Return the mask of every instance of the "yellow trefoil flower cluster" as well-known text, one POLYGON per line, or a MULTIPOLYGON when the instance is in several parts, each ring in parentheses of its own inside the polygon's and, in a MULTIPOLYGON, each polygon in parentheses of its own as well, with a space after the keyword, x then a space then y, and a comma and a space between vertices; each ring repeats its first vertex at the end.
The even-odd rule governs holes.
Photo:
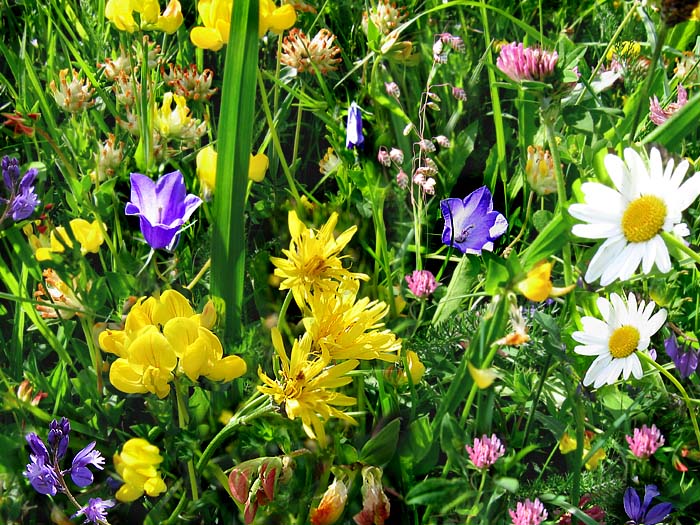
POLYGON ((162 104, 160 108, 155 108, 154 115, 154 125, 162 137, 188 142, 193 142, 197 140, 206 133, 207 127, 206 122, 202 122, 197 119, 192 118, 190 109, 188 107, 185 97, 169 92, 164 94, 162 104), (173 102, 175 102, 175 108, 173 108, 173 102))
POLYGON ((245 360, 233 355, 223 357, 223 348, 217 336, 210 331, 215 321, 213 308, 206 308, 202 314, 196 314, 186 298, 174 290, 169 290, 157 297, 141 298, 131 309, 126 318, 124 330, 106 330, 99 335, 99 346, 107 352, 115 354, 118 358, 110 367, 110 382, 119 390, 126 393, 154 393, 160 398, 166 397, 170 390, 170 383, 175 377, 185 375, 192 381, 197 381, 202 375, 213 381, 230 381, 244 374, 246 370, 245 360))
MULTIPOLYGON (((38 236, 33 233, 30 228, 25 228, 29 243, 33 250, 38 261, 42 261, 51 260, 53 253, 63 253, 66 247, 73 248, 73 240, 64 226, 59 226, 51 230, 48 241, 44 235, 38 236)), ((73 238, 77 241, 80 246, 82 255, 89 253, 98 253, 100 247, 104 242, 103 229, 107 227, 100 223, 98 219, 91 222, 79 218, 70 220, 69 225, 73 238)))
POLYGON ((290 419, 301 418, 304 430, 309 437, 318 439, 321 444, 325 444, 324 422, 332 416, 354 424, 354 419, 335 407, 354 405, 355 399, 331 390, 349 383, 352 379, 346 375, 357 367, 360 359, 378 359, 390 362, 397 362, 401 349, 401 341, 381 322, 388 312, 387 304, 365 298, 357 299, 359 280, 367 280, 367 275, 350 272, 342 266, 340 253, 353 236, 357 228, 353 226, 335 238, 333 231, 339 217, 334 212, 321 230, 313 230, 300 221, 294 210, 288 216, 291 239, 289 250, 282 250, 287 258, 270 258, 275 266, 275 275, 281 278, 280 290, 290 290, 303 314, 304 335, 293 343, 291 357, 287 356, 279 331, 273 331, 273 345, 283 365, 276 381, 259 370, 259 375, 264 384, 258 390, 272 397, 275 402, 283 406, 290 419))
MULTIPOLYGON (((195 47, 217 51, 228 43, 233 5, 233 0, 199 0, 198 5, 198 10, 203 26, 194 27, 190 33, 190 38, 195 47)), ((268 30, 277 34, 292 27, 296 21, 296 12, 291 4, 285 4, 278 8, 272 0, 259 0, 259 18, 258 27, 259 37, 263 37, 268 30)))
POLYGON ((158 0, 108 0, 105 9, 105 16, 118 30, 132 33, 140 29, 148 30, 152 29, 171 34, 177 31, 183 21, 180 2, 176 0, 170 0, 165 9, 161 14, 158 0), (135 20, 134 13, 139 14, 139 23, 135 20))
MULTIPOLYGON (((208 145, 199 151, 196 157, 196 174, 199 180, 205 195, 210 195, 214 193, 216 182, 216 170, 218 155, 212 145, 208 145)), ((250 154, 248 173, 248 179, 254 182, 262 182, 264 178, 269 165, 269 158, 262 152, 255 155, 250 154)))
POLYGON ((131 502, 141 497, 145 493, 149 496, 154 497, 166 491, 166 486, 157 469, 158 465, 164 460, 160 454, 158 447, 141 438, 132 438, 123 445, 122 452, 114 455, 113 460, 115 469, 124 482, 115 495, 120 502, 131 502))

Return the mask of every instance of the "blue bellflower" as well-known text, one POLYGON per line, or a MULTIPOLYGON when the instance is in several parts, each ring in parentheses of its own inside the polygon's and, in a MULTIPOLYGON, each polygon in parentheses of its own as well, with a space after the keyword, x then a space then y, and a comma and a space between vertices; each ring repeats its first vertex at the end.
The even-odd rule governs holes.
POLYGON ((480 255, 482 250, 493 251, 493 242, 505 233, 508 225, 507 221, 501 213, 493 210, 493 202, 491 194, 487 187, 483 186, 473 192, 463 199, 453 198, 442 200, 440 204, 442 215, 445 221, 442 237, 442 242, 449 246, 455 246, 463 253, 480 255))
POLYGON ((631 487, 627 489, 624 495, 624 507, 627 514, 630 519, 630 525, 657 525, 666 519, 672 510, 672 503, 661 503, 649 508, 652 499, 660 494, 660 493, 655 485, 646 485, 643 503, 640 499, 636 491, 631 487))
POLYGON ((20 175, 19 162, 15 157, 4 156, 1 162, 3 182, 8 196, 4 197, 0 196, 0 204, 5 204, 5 208, 0 217, 1 223, 8 215, 16 222, 30 217, 40 202, 34 190, 34 184, 38 171, 34 168, 29 169, 23 176, 20 175))
POLYGON ((100 498, 90 498, 87 505, 78 510, 71 518, 73 518, 84 515, 86 519, 84 523, 94 523, 96 524, 102 521, 106 520, 107 509, 113 507, 116 503, 112 500, 103 500, 100 498))
POLYGON ((362 146, 364 142, 364 137, 362 133, 362 121, 361 110, 355 102, 352 102, 348 111, 348 115, 346 133, 346 147, 349 149, 357 148, 362 146))
POLYGON ((679 346, 677 339, 674 333, 669 338, 664 341, 665 350, 668 355, 673 361, 678 372, 682 379, 686 379, 696 371, 699 361, 699 355, 700 351, 692 348, 688 345, 679 346))
POLYGON ((137 215, 140 219, 140 227, 146 241, 153 249, 162 249, 173 250, 177 243, 182 225, 186 222, 202 202, 200 198, 193 194, 187 194, 183 176, 178 170, 165 175, 155 181, 144 175, 137 173, 131 173, 131 201, 126 206, 125 215, 137 215))

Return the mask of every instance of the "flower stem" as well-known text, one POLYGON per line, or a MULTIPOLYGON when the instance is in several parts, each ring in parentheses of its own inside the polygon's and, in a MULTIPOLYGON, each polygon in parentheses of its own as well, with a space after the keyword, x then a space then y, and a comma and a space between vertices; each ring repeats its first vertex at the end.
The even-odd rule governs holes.
POLYGON ((697 253, 688 246, 680 239, 676 236, 670 233, 666 232, 662 232, 661 235, 665 242, 666 242, 667 246, 675 248, 687 255, 697 263, 700 264, 700 254, 697 253))
POLYGON ((209 258, 197 274, 189 284, 184 288, 191 291, 194 286, 198 283, 211 266, 211 258, 209 258))
POLYGON ((470 524, 472 519, 476 514, 473 513, 476 508, 478 513, 478 506, 480 503, 483 492, 483 488, 485 487, 486 476, 488 469, 484 467, 481 471, 481 478, 479 486, 477 491, 477 495, 473 505, 472 510, 468 516, 466 521, 466 525, 470 524))
POLYGON ((683 398, 689 413, 696 438, 698 444, 700 444, 700 430, 692 403, 685 389, 677 379, 665 368, 654 360, 644 352, 637 352, 637 355, 648 364, 655 368, 670 381, 671 381, 683 398))
MULTIPOLYGON (((183 392, 183 386, 181 381, 175 381, 175 388, 178 419, 178 424, 181 429, 186 430, 189 422, 189 415, 187 409, 186 392, 183 392)), ((188 477, 189 477, 192 499, 195 503, 198 499, 198 491, 194 466, 194 461, 191 457, 187 462, 188 477)))

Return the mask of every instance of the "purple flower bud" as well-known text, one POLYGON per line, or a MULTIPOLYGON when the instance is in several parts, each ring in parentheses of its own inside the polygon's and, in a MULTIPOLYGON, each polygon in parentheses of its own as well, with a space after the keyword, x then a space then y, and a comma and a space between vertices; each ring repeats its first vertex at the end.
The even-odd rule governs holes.
POLYGON ((67 418, 63 417, 60 422, 53 420, 49 425, 48 443, 52 450, 55 450, 57 459, 61 459, 65 456, 69 442, 70 424, 67 418))
POLYGON ((362 146, 364 142, 364 137, 362 133, 362 121, 361 110, 355 102, 352 102, 349 109, 348 114, 346 133, 346 147, 349 149, 357 148, 362 146))
POLYGON ((699 355, 700 351, 687 345, 680 346, 674 333, 669 338, 664 341, 665 350, 668 355, 673 361, 682 379, 686 379, 696 371, 699 361, 699 355))
POLYGON ((37 434, 32 432, 26 435, 25 438, 28 443, 33 454, 37 459, 41 459, 45 463, 50 463, 49 453, 43 441, 39 438, 37 434))

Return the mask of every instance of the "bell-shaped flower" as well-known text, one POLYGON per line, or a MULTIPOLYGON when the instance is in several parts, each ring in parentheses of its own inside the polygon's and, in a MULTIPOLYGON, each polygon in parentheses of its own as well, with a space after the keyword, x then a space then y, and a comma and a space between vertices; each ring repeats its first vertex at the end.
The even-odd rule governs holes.
POLYGON ((346 147, 349 149, 360 147, 364 144, 364 137, 362 131, 362 121, 361 110, 355 102, 352 102, 348 111, 348 114, 346 130, 346 147))
POLYGON ((166 486, 158 471, 157 467, 163 460, 158 448, 142 438, 132 438, 123 445, 121 453, 115 454, 113 458, 115 469, 124 482, 116 494, 117 501, 130 502, 136 500, 145 493, 153 498, 166 490, 166 486))
POLYGON ((126 205, 125 214, 139 216, 141 230, 147 243, 154 249, 174 249, 177 242, 180 229, 202 202, 200 198, 192 194, 187 194, 183 176, 178 170, 165 175, 155 181, 144 175, 137 173, 131 173, 131 201, 126 205))
POLYGON ((110 368, 110 381, 116 389, 126 393, 154 393, 160 398, 166 397, 171 389, 169 383, 173 378, 173 371, 177 365, 177 357, 171 344, 166 337, 154 326, 145 328, 130 344, 128 350, 128 359, 120 358, 115 361, 110 368))

